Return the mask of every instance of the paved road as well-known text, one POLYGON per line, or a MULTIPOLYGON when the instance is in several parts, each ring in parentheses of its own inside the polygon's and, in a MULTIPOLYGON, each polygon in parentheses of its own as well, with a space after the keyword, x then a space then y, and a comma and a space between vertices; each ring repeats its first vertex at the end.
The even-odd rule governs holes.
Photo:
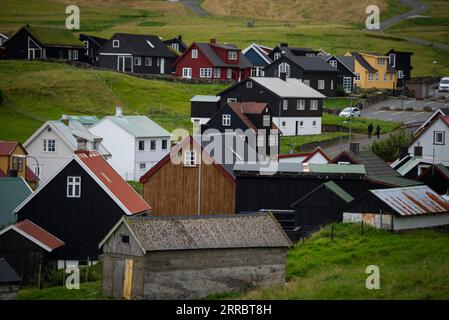
POLYGON ((399 23, 408 18, 415 16, 424 14, 429 8, 430 7, 426 4, 420 1, 414 0, 401 0, 402 4, 410 8, 411 8, 411 10, 404 13, 403 14, 392 17, 382 22, 380 26, 382 31, 383 30, 394 25, 399 23))
MULTIPOLYGON (((200 2, 202 1, 198 0, 177 0, 179 2, 183 3, 197 15, 200 16, 204 16, 209 14, 201 7, 200 2)), ((176 0, 172 0, 174 2, 176 2, 176 0)))

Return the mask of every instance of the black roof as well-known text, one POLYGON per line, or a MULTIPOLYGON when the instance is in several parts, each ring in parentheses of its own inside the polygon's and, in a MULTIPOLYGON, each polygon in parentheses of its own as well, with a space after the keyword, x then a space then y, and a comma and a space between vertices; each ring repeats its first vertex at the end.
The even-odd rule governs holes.
MULTIPOLYGON (((229 64, 222 60, 218 54, 212 48, 210 43, 195 43, 196 45, 214 66, 221 67, 226 67, 233 68, 238 67, 242 69, 250 68, 254 65, 247 59, 248 58, 239 51, 240 57, 240 61, 239 65, 229 64)), ((240 50, 233 45, 215 45, 215 46, 229 50, 240 50)))
POLYGON ((159 37, 152 35, 130 34, 118 33, 113 36, 113 39, 118 39, 124 42, 129 49, 131 53, 136 55, 147 56, 159 57, 176 58, 176 55, 166 47, 166 45, 161 41, 159 37), (154 48, 149 44, 150 42, 154 47, 154 48))
POLYGON ((21 279, 14 269, 12 269, 5 259, 1 258, 0 259, 0 283, 14 283, 19 282, 22 280, 21 279))

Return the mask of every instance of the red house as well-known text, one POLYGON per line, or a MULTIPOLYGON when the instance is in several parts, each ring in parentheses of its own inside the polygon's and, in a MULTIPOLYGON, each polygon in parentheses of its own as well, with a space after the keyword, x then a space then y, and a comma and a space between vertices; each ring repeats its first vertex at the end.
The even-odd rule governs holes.
POLYGON ((244 80, 250 76, 252 65, 250 61, 242 54, 240 49, 233 45, 229 44, 217 44, 215 39, 211 39, 210 43, 193 43, 174 63, 176 76, 184 78, 211 79, 230 80, 239 81, 244 80))

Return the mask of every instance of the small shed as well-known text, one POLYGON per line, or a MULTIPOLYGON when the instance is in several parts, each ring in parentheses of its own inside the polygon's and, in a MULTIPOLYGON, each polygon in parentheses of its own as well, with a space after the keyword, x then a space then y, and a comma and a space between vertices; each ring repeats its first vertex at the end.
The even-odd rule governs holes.
POLYGON ((363 222, 374 227, 391 230, 405 230, 436 227, 449 225, 449 202, 435 192, 427 186, 412 186, 414 187, 370 190, 362 194, 353 201, 349 205, 343 216, 343 222, 363 222))
POLYGON ((23 283, 28 284, 36 279, 40 268, 44 268, 48 263, 48 254, 64 245, 64 242, 54 236, 32 222, 28 220, 25 220, 0 230, 0 257, 7 259, 10 264, 23 279, 23 283))
POLYGON ((243 215, 207 216, 178 218, 136 217, 132 218, 124 217, 109 233, 99 245, 103 248, 102 263, 102 293, 117 298, 158 300, 173 299, 195 299, 215 294, 242 290, 255 287, 268 287, 285 283, 287 250, 291 243, 287 236, 271 214, 249 214, 243 215))
POLYGON ((18 298, 19 286, 21 279, 17 274, 11 267, 5 259, 0 258, 0 300, 17 300, 18 298))
POLYGON ((335 222, 341 222, 343 218, 343 211, 353 199, 353 197, 333 181, 328 181, 314 189, 294 203, 290 206, 295 210, 296 225, 304 229, 313 229, 320 226, 335 222))

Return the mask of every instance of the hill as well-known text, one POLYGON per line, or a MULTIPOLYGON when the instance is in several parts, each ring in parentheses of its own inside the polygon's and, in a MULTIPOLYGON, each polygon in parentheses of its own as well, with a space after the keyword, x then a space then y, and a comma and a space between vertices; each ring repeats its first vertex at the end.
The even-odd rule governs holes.
POLYGON ((356 224, 336 224, 334 241, 331 240, 329 227, 314 235, 306 242, 297 245, 289 252, 288 259, 287 275, 288 281, 285 286, 261 290, 254 290, 242 295, 229 295, 227 297, 247 299, 449 299, 449 283, 446 278, 449 273, 449 235, 427 230, 422 230, 398 234, 393 234, 386 231, 367 229, 362 236, 360 225, 356 224), (377 265, 380 269, 380 290, 366 290, 365 282, 368 275, 364 272, 369 265, 377 265))

